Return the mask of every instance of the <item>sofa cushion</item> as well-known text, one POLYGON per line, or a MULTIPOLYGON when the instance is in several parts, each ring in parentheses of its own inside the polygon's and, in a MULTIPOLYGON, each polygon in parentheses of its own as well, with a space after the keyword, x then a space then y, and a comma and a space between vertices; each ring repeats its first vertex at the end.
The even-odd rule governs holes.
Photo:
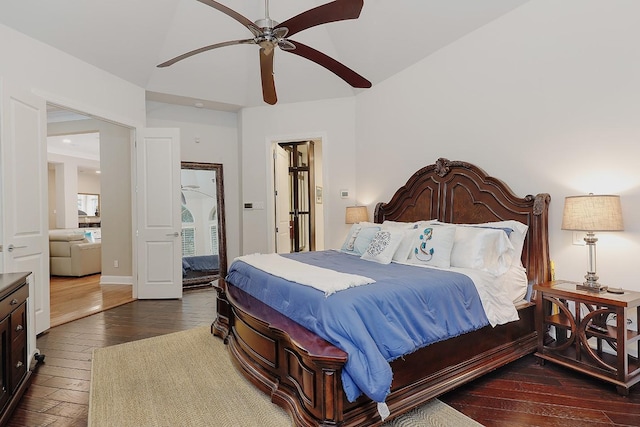
POLYGON ((55 230, 49 230, 49 241, 65 241, 67 242, 72 241, 76 241, 85 239, 85 235, 83 232, 79 232, 72 230, 59 229, 55 230))
POLYGON ((87 239, 84 230, 57 229, 49 231, 50 265, 50 271, 51 275, 62 276, 82 276, 101 272, 101 242, 91 242, 87 239))

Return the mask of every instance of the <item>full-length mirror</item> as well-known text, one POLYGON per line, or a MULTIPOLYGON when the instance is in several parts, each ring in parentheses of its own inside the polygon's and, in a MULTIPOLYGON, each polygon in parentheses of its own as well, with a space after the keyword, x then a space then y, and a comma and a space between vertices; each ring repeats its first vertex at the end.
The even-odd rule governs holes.
POLYGON ((225 277, 227 267, 224 207, 223 164, 208 163, 182 162, 181 167, 182 239, 182 265, 183 287, 205 286, 221 277, 225 277))

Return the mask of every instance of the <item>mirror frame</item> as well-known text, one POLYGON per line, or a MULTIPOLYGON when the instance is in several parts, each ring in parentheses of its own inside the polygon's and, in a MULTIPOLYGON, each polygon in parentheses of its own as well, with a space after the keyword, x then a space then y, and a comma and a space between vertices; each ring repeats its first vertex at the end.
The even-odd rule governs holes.
POLYGON ((227 272, 227 257, 226 232, 224 193, 223 165, 219 163, 183 162, 181 164, 181 169, 198 170, 210 170, 216 172, 216 197, 218 212, 218 241, 219 263, 219 274, 221 279, 225 279, 227 272))

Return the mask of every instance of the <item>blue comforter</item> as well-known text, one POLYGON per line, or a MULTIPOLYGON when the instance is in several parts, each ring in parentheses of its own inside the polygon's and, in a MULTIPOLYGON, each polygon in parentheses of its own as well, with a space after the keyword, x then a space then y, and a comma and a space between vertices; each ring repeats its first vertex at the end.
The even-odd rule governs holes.
POLYGON ((342 272, 362 275, 374 279, 376 283, 343 290, 326 297, 323 292, 311 287, 297 284, 272 275, 240 261, 235 261, 231 266, 226 280, 345 351, 349 356, 342 374, 343 387, 349 401, 353 401, 363 392, 374 401, 383 402, 390 390, 392 374, 389 362, 427 345, 481 328, 489 324, 474 284, 470 278, 460 273, 398 264, 383 265, 336 251, 319 251, 284 255, 298 261, 342 272))

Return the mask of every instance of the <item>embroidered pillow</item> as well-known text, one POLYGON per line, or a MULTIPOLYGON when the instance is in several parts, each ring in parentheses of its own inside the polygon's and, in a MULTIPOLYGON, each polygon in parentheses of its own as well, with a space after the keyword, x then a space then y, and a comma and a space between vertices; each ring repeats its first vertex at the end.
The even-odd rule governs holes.
POLYGON ((450 259, 456 230, 455 226, 431 223, 420 227, 414 233, 411 254, 407 262, 412 264, 421 265, 425 265, 444 268, 450 268, 450 259))
POLYGON ((353 252, 356 238, 360 231, 362 227, 358 224, 353 224, 350 229, 341 248, 342 251, 349 252, 353 252))
POLYGON ((376 232, 368 247, 361 257, 363 259, 377 262, 383 264, 389 264, 393 257, 405 234, 405 230, 399 229, 388 229, 376 232))

